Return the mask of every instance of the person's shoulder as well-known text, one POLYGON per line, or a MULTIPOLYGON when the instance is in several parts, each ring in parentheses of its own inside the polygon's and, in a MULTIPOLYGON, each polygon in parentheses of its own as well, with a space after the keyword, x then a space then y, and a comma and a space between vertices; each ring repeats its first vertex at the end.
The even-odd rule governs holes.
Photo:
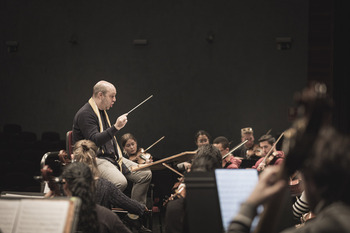
POLYGON ((77 112, 77 114, 84 112, 88 112, 92 111, 92 108, 88 102, 84 104, 77 112))
POLYGON ((98 117, 97 117, 89 103, 87 103, 81 107, 77 112, 75 116, 76 119, 83 119, 87 117, 90 118, 94 118, 98 119, 98 117))

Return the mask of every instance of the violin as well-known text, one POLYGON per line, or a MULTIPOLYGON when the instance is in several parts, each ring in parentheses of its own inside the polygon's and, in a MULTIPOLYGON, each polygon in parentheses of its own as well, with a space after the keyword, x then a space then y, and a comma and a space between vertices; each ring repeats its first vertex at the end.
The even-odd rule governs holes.
POLYGON ((68 164, 72 162, 70 161, 72 161, 70 156, 69 156, 65 150, 60 150, 58 156, 60 161, 63 166, 67 165, 68 164))
POLYGON ((180 177, 178 182, 175 183, 172 189, 174 190, 174 193, 167 199, 163 202, 163 206, 166 207, 166 206, 170 201, 186 197, 186 187, 184 181, 184 177, 180 177))
POLYGON ((130 155, 129 158, 130 160, 135 162, 139 164, 145 164, 153 162, 153 158, 152 158, 151 154, 144 152, 146 151, 142 148, 140 148, 135 155, 130 155))
POLYGON ((60 188, 58 184, 60 181, 60 179, 56 177, 53 176, 53 170, 47 165, 45 165, 41 170, 41 172, 43 180, 48 182, 48 185, 52 193, 51 192, 51 196, 61 196, 61 193, 60 188))
POLYGON ((277 144, 284 134, 284 131, 275 142, 267 153, 266 155, 259 165, 257 169, 259 171, 263 171, 273 160, 278 153, 272 151, 275 149, 275 148, 277 144))

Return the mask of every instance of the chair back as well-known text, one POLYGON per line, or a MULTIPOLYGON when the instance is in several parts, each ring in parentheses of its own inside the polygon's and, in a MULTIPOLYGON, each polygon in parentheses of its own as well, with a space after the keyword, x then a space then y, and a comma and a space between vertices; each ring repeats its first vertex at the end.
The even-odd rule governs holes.
POLYGON ((71 130, 67 132, 66 135, 66 150, 69 156, 73 153, 73 147, 72 132, 71 130))

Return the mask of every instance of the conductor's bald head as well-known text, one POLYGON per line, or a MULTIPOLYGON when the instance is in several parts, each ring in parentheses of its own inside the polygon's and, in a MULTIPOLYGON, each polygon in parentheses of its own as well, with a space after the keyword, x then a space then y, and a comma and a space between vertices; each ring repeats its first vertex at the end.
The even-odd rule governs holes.
POLYGON ((98 93, 101 92, 102 92, 103 95, 106 95, 107 92, 112 89, 115 89, 114 85, 106 81, 102 80, 98 82, 94 85, 93 90, 93 96, 96 97, 97 97, 98 93))

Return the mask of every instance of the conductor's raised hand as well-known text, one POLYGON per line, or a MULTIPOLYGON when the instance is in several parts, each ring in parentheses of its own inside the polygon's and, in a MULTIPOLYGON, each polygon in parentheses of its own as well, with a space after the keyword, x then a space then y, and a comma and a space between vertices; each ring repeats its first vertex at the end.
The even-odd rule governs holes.
POLYGON ((121 129, 126 125, 127 121, 127 117, 128 113, 126 113, 118 117, 115 124, 114 125, 117 130, 120 130, 121 129))

